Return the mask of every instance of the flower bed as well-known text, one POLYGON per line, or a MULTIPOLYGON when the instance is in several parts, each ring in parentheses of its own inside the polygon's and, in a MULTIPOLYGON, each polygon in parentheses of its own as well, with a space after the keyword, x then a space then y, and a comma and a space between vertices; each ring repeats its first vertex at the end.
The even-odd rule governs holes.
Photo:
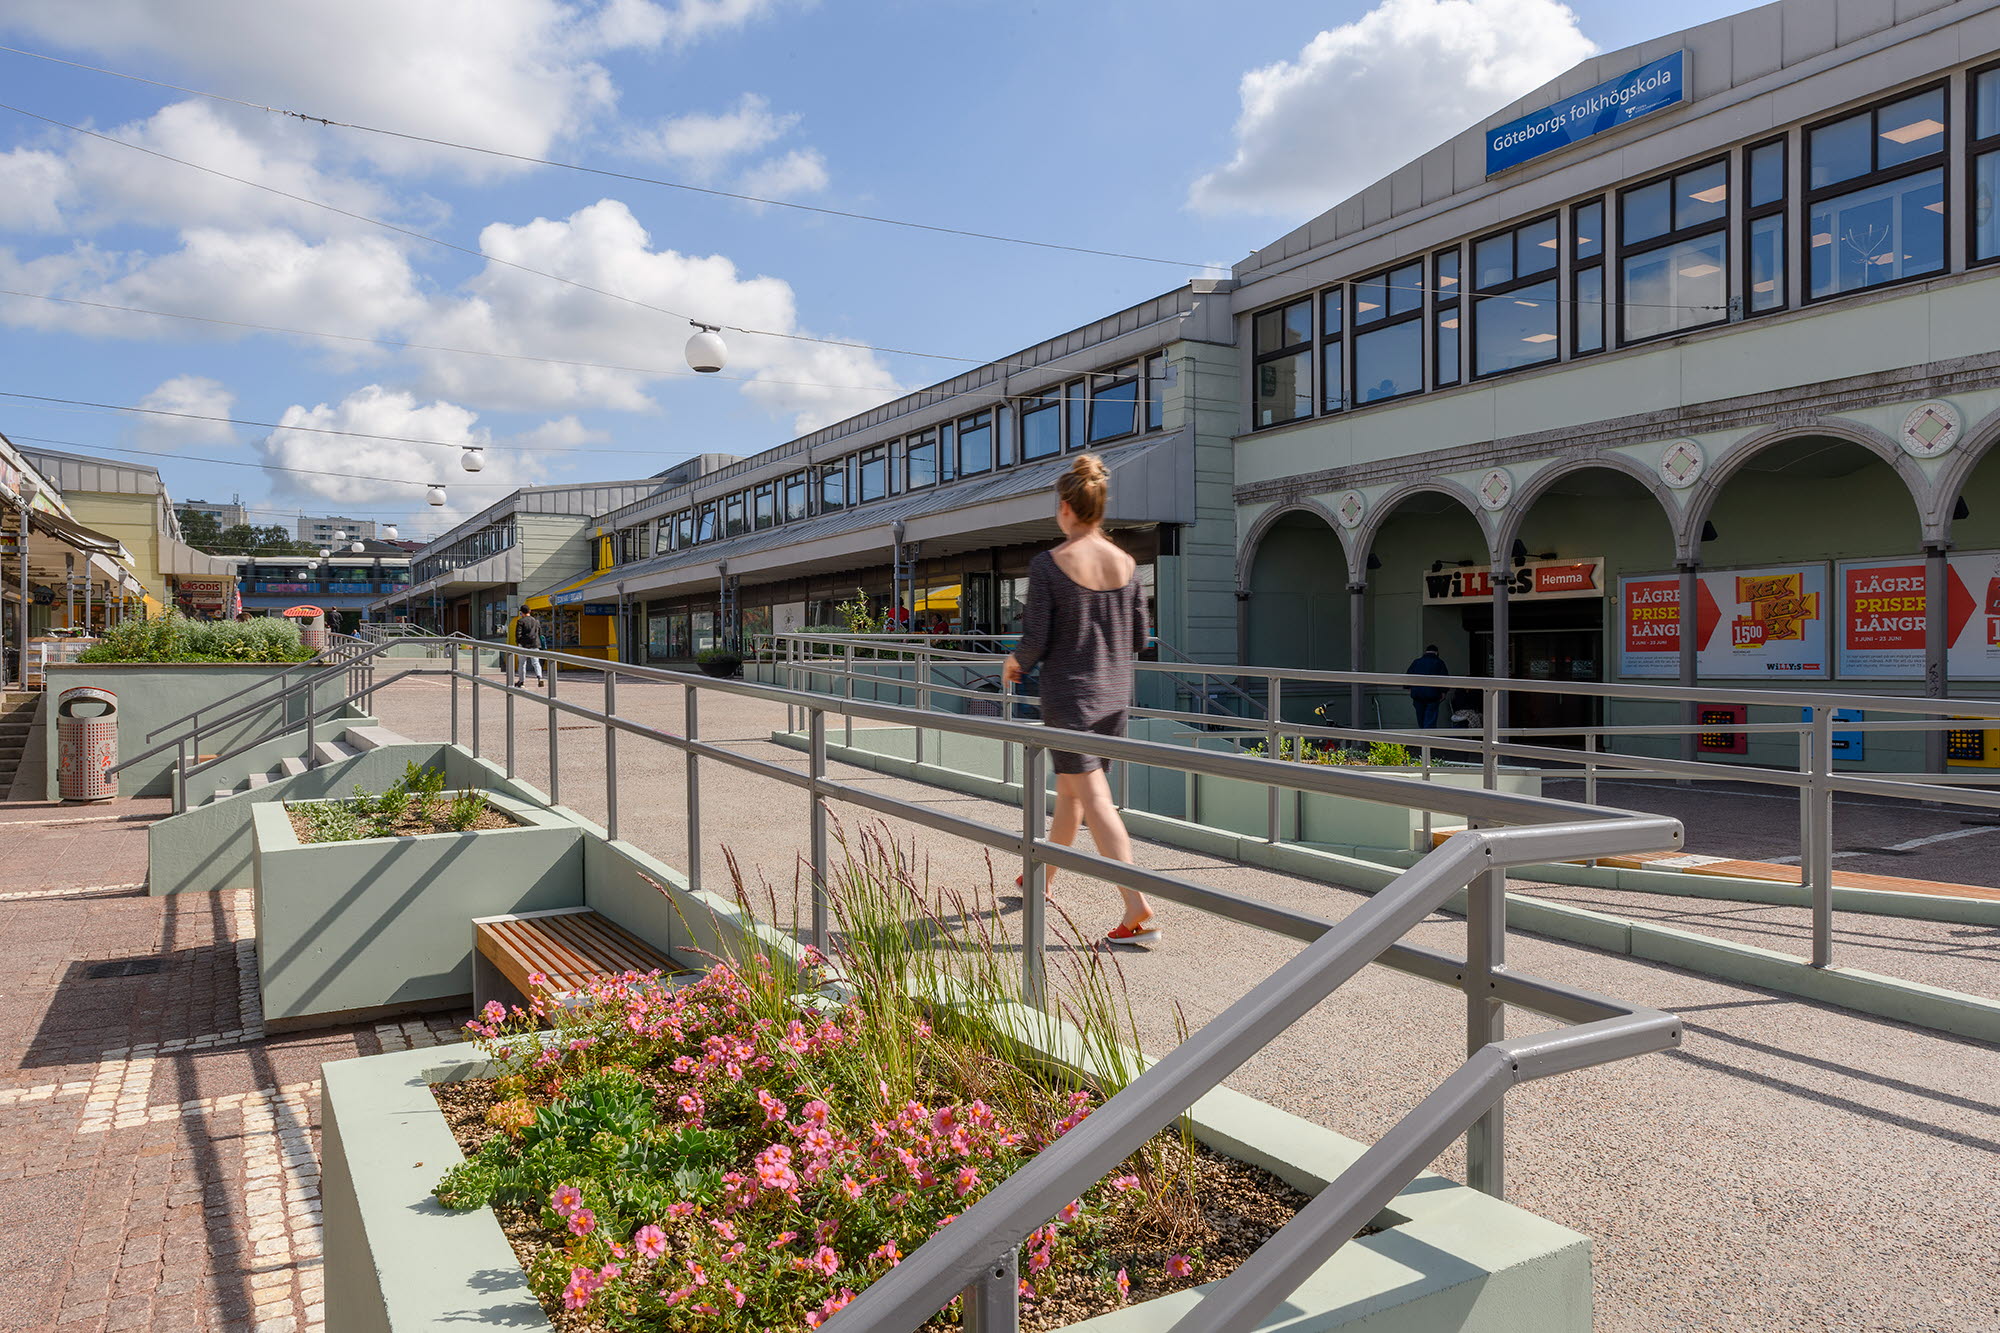
POLYGON ((291 663, 311 659, 316 651, 304 644, 297 624, 282 618, 257 618, 247 621, 200 622, 171 611, 154 618, 132 618, 106 627, 99 641, 76 659, 83 664, 120 663, 291 663))
POLYGON ((446 776, 442 769, 421 767, 411 761, 402 776, 378 794, 369 794, 357 783, 352 799, 290 803, 285 810, 301 844, 323 843, 519 827, 521 822, 493 805, 487 793, 468 787, 447 798, 444 794, 446 776))
MULTIPOLYGON (((1052 1062, 1022 1059, 992 941, 908 928, 968 917, 910 891, 901 856, 878 843, 842 873, 835 899, 844 939, 834 961, 795 973, 783 961, 754 953, 681 989, 635 975, 595 985, 582 1005, 489 1011, 469 1026, 501 1075, 436 1088, 467 1159, 436 1186, 439 1203, 462 1210, 492 1205, 551 1321, 560 1329, 816 1329, 868 1284, 1089 1114, 1122 1077, 1090 1078, 1052 1062)), ((1048 1330, 1225 1275, 1306 1201, 1274 1177, 1167 1133, 1030 1235, 1022 1256, 1023 1327, 1048 1330)), ((1137 1072, 1109 1053, 1137 1046, 1120 1017, 1117 980, 1101 956, 1085 948, 1068 980, 1066 1014, 1100 1067, 1137 1072)), ((949 1306, 933 1327, 955 1326, 949 1306)))

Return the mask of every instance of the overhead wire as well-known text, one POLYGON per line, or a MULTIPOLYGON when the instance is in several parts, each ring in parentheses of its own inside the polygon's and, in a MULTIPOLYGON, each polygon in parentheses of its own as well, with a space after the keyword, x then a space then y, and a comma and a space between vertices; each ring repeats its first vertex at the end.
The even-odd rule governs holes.
POLYGON ((700 186, 689 183, 470 144, 403 131, 340 120, 176 84, 0 44, 0 51, 285 117, 325 127, 350 130, 513 161, 738 201, 857 221, 1006 244, 1175 267, 1227 271, 1228 265, 1172 259, 1033 239, 863 213, 700 186))
MULTIPOLYGON (((328 470, 292 467, 255 460, 229 459, 172 451, 92 444, 11 433, 6 438, 62 447, 200 462, 306 475, 368 481, 428 488, 437 482, 328 470)), ((474 489, 502 487, 510 490, 518 488, 519 482, 479 482, 451 481, 448 486, 474 489)))

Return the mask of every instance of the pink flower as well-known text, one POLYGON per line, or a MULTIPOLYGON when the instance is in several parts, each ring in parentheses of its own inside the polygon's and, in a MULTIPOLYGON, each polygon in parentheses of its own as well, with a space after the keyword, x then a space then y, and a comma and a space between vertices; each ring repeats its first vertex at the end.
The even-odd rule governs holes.
POLYGON ((587 1208, 578 1208, 568 1216, 568 1229, 574 1234, 580 1237, 589 1235, 596 1227, 594 1212, 587 1208))
POLYGON ((683 1219, 695 1212, 695 1205, 687 1201, 677 1201, 667 1207, 666 1212, 669 1218, 675 1220, 683 1219))
POLYGON ((809 1267, 828 1277, 832 1276, 839 1268, 839 1260, 837 1254, 828 1246, 821 1244, 808 1262, 809 1267))
POLYGON ((869 1254, 869 1259, 880 1261, 885 1261, 892 1267, 897 1266, 900 1262, 902 1255, 900 1250, 893 1240, 886 1241, 869 1254))
POLYGON ((840 1229, 839 1219, 829 1218, 823 1220, 815 1227, 814 1236, 815 1241, 823 1244, 833 1239, 840 1229))
POLYGON ((1116 1274, 1115 1283, 1121 1298, 1129 1296, 1131 1284, 1125 1268, 1121 1267, 1116 1274))
POLYGON ((640 1228, 632 1238, 633 1247, 643 1258, 656 1259, 664 1253, 667 1245, 666 1233, 657 1225, 649 1224, 640 1228))
POLYGON ((956 1194, 961 1198, 967 1196, 979 1184, 979 1171, 970 1165, 962 1168, 956 1173, 954 1186, 956 1194))
POLYGON ((839 1186, 842 1193, 851 1201, 858 1201, 863 1195, 863 1186, 850 1175, 842 1176, 839 1186))
POLYGON ((481 1011, 481 1015, 487 1023, 496 1025, 504 1021, 507 1015, 506 1007, 500 1002, 496 1000, 489 1000, 481 1011))
POLYGON ((798 1236, 796 1231, 787 1230, 782 1232, 768 1244, 768 1248, 775 1250, 787 1245, 798 1236))
POLYGON ((734 1240, 736 1235, 734 1226, 730 1221, 718 1219, 710 1223, 720 1239, 727 1241, 734 1240))
POLYGON ((1073 1200, 1059 1211, 1057 1215, 1058 1220, 1064 1223, 1074 1222, 1082 1211, 1082 1200, 1073 1200))
POLYGON ((814 1099, 803 1106, 800 1113, 803 1121, 811 1125, 825 1125, 831 1109, 823 1100, 814 1099))
POLYGON ((1124 1192, 1138 1188, 1140 1183, 1137 1177, 1129 1174, 1116 1177, 1109 1182, 1115 1191, 1124 1192))
POLYGON ((582 1206, 582 1196, 580 1190, 570 1184, 559 1185, 553 1192, 550 1201, 552 1209, 560 1215, 567 1217, 582 1206))
POLYGON ((1168 1258, 1165 1264, 1165 1270, 1168 1276, 1175 1278, 1184 1278, 1192 1275, 1192 1265, 1190 1256, 1183 1254, 1176 1254, 1168 1258))
POLYGON ((549 978, 544 974, 538 971, 531 971, 526 978, 532 988, 542 988, 549 985, 549 978))

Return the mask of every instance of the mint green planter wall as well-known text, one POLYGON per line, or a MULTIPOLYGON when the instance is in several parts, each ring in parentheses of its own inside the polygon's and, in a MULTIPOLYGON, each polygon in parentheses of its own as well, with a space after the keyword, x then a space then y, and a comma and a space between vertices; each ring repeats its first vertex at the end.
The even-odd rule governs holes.
MULTIPOLYGON (((97 665, 53 665, 47 670, 49 713, 46 731, 47 799, 57 800, 57 731, 53 709, 62 691, 86 685, 109 690, 118 698, 120 760, 135 756, 168 738, 166 734, 149 741, 146 733, 195 709, 243 690, 259 679, 278 675, 290 664, 105 664, 97 665)), ((215 754, 258 736, 285 717, 302 717, 302 695, 288 702, 289 711, 281 714, 279 704, 260 710, 201 740, 201 752, 215 754)), ((119 775, 120 797, 170 795, 174 753, 169 751, 128 768, 119 775)), ((249 701, 248 697, 216 710, 219 717, 249 701)), ((336 673, 329 685, 345 683, 337 668, 325 669, 336 673)))
POLYGON ((390 1007, 433 1007, 471 995, 472 986, 472 917, 577 905, 583 902, 583 832, 564 817, 497 793, 492 804, 526 821, 529 827, 300 845, 281 803, 262 803, 254 807, 257 954, 266 1023, 283 1027, 390 1007))

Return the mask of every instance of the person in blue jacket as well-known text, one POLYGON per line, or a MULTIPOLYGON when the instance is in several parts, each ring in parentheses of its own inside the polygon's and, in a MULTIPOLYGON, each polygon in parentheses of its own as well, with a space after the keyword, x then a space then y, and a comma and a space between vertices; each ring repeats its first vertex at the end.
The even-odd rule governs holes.
MULTIPOLYGON (((1417 727, 1424 729, 1437 728, 1441 704, 1445 693, 1442 688, 1420 685, 1408 687, 1415 711, 1417 727)), ((1437 645, 1425 645, 1423 653, 1410 664, 1406 671, 1407 675, 1423 675, 1442 676, 1450 674, 1448 668, 1442 659, 1437 645)))

